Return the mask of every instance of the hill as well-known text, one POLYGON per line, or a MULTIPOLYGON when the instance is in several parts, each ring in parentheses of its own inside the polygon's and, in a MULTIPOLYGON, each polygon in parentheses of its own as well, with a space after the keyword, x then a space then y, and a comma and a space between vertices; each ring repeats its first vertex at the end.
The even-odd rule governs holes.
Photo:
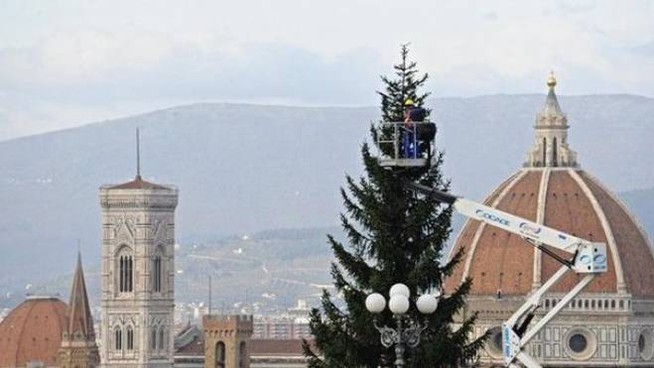
MULTIPOLYGON (((269 229, 246 236, 229 236, 201 243, 192 242, 177 246, 175 264, 176 270, 175 285, 176 308, 182 313, 192 312, 193 307, 207 302, 209 278, 212 278, 212 301, 217 310, 232 310, 237 314, 243 302, 255 307, 257 313, 266 313, 293 305, 301 298, 312 303, 316 302, 323 288, 331 285, 330 272, 331 252, 327 245, 326 233, 332 234, 338 238, 342 236, 339 228, 269 229)), ((57 294, 65 300, 69 292, 74 262, 68 261, 68 270, 46 282, 35 285, 29 291, 35 294, 57 294)), ((91 306, 100 306, 100 266, 91 260, 85 262, 85 275, 91 306)), ((5 307, 13 307, 24 300, 24 291, 0 295, 0 311, 5 307)))
MULTIPOLYGON (((368 135, 369 123, 377 118, 377 108, 311 108, 222 104, 196 104, 157 111, 147 114, 93 124, 74 129, 0 142, 0 250, 0 291, 30 282, 35 283, 70 270, 79 239, 86 263, 99 264, 99 219, 98 188, 103 184, 127 181, 134 176, 134 133, 136 126, 142 129, 142 171, 146 180, 177 185, 180 189, 180 203, 177 213, 177 236, 182 244, 205 243, 230 235, 245 235, 267 229, 337 226, 341 202, 338 192, 346 172, 357 175, 361 172, 359 148, 368 135)), ((468 98, 433 99, 434 115, 439 126, 437 145, 446 152, 446 175, 452 178, 454 191, 473 199, 480 199, 503 179, 520 167, 533 139, 533 119, 544 99, 543 95, 499 95, 468 98)), ((570 142, 582 165, 616 192, 654 187, 654 174, 647 159, 654 151, 649 139, 654 135, 654 100, 637 95, 559 97, 571 121, 570 142)), ((640 221, 647 223, 649 214, 645 211, 640 221)))
POLYGON ((654 214, 652 214, 652 209, 654 209, 654 188, 649 189, 632 191, 620 193, 620 197, 630 210, 636 217, 643 229, 649 234, 650 242, 654 240, 653 235, 654 237, 654 214))

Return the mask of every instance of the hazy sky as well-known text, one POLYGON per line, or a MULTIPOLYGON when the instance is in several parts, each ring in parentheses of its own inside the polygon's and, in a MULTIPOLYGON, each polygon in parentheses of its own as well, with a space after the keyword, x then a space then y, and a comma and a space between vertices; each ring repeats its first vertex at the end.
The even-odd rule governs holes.
POLYGON ((431 75, 430 89, 435 96, 465 96, 500 93, 543 93, 546 76, 554 68, 560 82, 558 92, 564 94, 628 93, 654 96, 654 1, 595 1, 589 0, 533 1, 449 1, 313 0, 113 1, 0 0, 0 140, 196 101, 234 101, 310 105, 365 105, 378 103, 374 90, 380 88, 379 75, 390 73, 393 62, 397 61, 399 44, 409 42, 419 67, 431 75))

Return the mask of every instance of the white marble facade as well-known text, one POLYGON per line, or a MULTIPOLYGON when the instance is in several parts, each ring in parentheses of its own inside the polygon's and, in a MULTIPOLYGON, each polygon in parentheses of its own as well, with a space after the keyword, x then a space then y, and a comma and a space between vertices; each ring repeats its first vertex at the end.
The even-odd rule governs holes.
POLYGON ((178 192, 175 188, 149 184, 138 177, 134 182, 112 187, 108 186, 101 188, 100 199, 102 210, 102 282, 101 361, 103 367, 173 367, 174 345, 174 231, 175 225, 174 212, 177 204, 178 192))
MULTIPOLYGON (((559 315, 543 328, 528 345, 527 352, 545 367, 597 367, 636 366, 654 367, 654 302, 645 300, 635 301, 625 295, 600 294, 596 295, 583 294, 571 302, 559 315)), ((483 366, 501 366, 502 359, 500 326, 511 314, 522 298, 499 299, 494 301, 490 298, 473 298, 469 302, 469 308, 479 311, 479 319, 475 329, 475 335, 480 336, 489 329, 490 336, 480 358, 483 366)), ((559 299, 555 297, 548 297, 542 301, 537 316, 544 315, 559 299)), ((538 317, 532 321, 531 326, 537 323, 538 317)))

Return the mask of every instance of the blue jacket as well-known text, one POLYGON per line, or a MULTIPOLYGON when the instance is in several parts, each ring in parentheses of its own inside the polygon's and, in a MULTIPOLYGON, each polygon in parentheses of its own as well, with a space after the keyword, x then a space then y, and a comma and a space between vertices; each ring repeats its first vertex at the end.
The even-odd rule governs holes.
POLYGON ((424 108, 420 107, 412 107, 409 113, 410 120, 414 122, 422 122, 425 120, 426 116, 426 111, 424 108))

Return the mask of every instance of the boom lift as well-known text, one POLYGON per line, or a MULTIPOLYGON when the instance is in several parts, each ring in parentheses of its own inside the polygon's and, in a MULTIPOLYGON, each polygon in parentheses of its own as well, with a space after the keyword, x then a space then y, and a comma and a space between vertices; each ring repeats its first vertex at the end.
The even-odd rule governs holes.
POLYGON ((521 236, 536 247, 562 264, 559 270, 527 299, 525 303, 502 325, 502 341, 504 362, 507 367, 519 367, 518 361, 530 368, 541 368, 540 364, 523 350, 527 343, 576 296, 589 284, 596 275, 607 271, 607 258, 605 243, 594 243, 479 203, 431 188, 413 183, 406 183, 407 188, 450 205, 460 214, 521 236), (585 276, 553 307, 531 329, 527 330, 543 295, 564 276, 569 270, 585 276), (572 255, 571 259, 564 259, 544 246, 544 244, 564 251, 572 255))
MULTIPOLYGON (((520 363, 529 368, 541 368, 540 364, 523 350, 542 328, 554 317, 598 275, 607 271, 607 260, 606 245, 602 243, 595 243, 473 201, 415 183, 409 182, 405 184, 408 189, 450 205, 460 214, 518 235, 555 260, 562 265, 554 275, 528 297, 526 301, 502 326, 502 348, 505 367, 520 367, 520 363), (548 290, 565 276, 570 271, 585 276, 529 330, 528 327, 533 318, 543 296, 548 290), (545 245, 567 252, 572 256, 568 259, 560 256, 545 245)), ((425 139, 423 152, 417 151, 413 157, 402 156, 401 148, 404 143, 402 135, 404 128, 397 123, 389 123, 394 129, 385 131, 392 137, 378 140, 381 153, 379 161, 381 166, 392 168, 407 168, 428 165, 432 152, 434 134, 425 139), (381 144, 391 145, 392 150, 386 149, 381 144)), ((383 124, 379 132, 379 137, 383 136, 383 124)), ((414 133, 413 138, 418 139, 419 135, 414 133)))

